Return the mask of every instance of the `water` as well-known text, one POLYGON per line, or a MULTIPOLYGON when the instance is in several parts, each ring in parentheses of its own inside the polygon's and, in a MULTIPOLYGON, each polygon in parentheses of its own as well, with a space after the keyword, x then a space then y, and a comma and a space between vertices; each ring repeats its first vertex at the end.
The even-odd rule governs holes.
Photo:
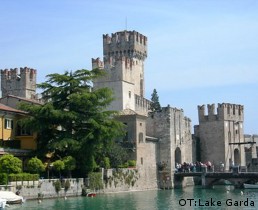
POLYGON ((200 187, 189 187, 181 189, 150 191, 123 193, 119 193, 98 195, 94 198, 84 197, 68 197, 66 201, 64 198, 54 199, 43 199, 39 205, 37 201, 27 201, 21 205, 14 205, 7 209, 32 210, 33 209, 42 210, 53 210, 57 209, 68 210, 76 209, 103 210, 157 210, 180 209, 246 209, 258 209, 258 190, 243 190, 243 195, 241 194, 241 190, 232 188, 228 186, 217 186, 212 189, 203 189, 200 187), (210 199, 221 202, 221 206, 216 205, 208 207, 204 206, 206 201, 210 201, 210 199), (240 201, 246 201, 248 198, 248 206, 240 205, 240 201), (231 205, 230 200, 226 203, 227 199, 237 202, 238 206, 231 205), (186 200, 187 204, 185 206, 179 206, 179 200, 181 200, 181 204, 183 205, 186 200), (190 206, 190 201, 185 199, 195 199, 190 206), (252 200, 254 207, 250 205, 252 200), (201 199, 200 204, 198 199, 201 199), (194 202, 194 201, 196 201, 196 206, 194 202))

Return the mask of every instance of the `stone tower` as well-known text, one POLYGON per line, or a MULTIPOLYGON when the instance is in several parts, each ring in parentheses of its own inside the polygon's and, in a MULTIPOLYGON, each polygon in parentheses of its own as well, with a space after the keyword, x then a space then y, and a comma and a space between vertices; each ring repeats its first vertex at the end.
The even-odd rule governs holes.
POLYGON ((92 59, 92 68, 101 68, 107 73, 106 76, 101 78, 94 81, 94 87, 96 88, 109 87, 113 91, 115 99, 112 103, 109 108, 111 110, 119 110, 130 109, 136 111, 147 110, 149 105, 148 101, 144 97, 145 92, 144 85, 144 61, 147 56, 147 37, 135 31, 124 31, 113 33, 111 36, 107 35, 103 35, 103 44, 104 64, 99 58, 95 59, 92 59))
POLYGON ((207 105, 208 111, 205 115, 205 105, 199 106, 198 105, 199 125, 195 126, 194 131, 195 135, 200 141, 201 157, 201 161, 204 162, 209 161, 213 162, 215 166, 219 166, 220 162, 223 162, 225 165, 225 169, 228 170, 232 164, 244 166, 245 164, 245 156, 244 145, 239 143, 244 142, 243 122, 244 120, 244 107, 241 105, 223 103, 218 105, 216 114, 215 111, 215 104, 207 105))
POLYGON ((1 70, 1 85, 2 97, 4 97, 8 95, 12 95, 21 97, 29 99, 34 99, 36 94, 36 77, 37 71, 34 69, 29 68, 25 67, 26 68, 20 68, 20 70, 17 69, 19 68, 1 70))
MULTIPOLYGON (((150 112, 146 124, 147 136, 150 136, 158 138, 158 164, 159 168, 163 168, 158 170, 159 184, 160 188, 173 188, 176 184, 174 178, 175 169, 176 163, 180 164, 185 162, 190 164, 192 161, 192 145, 191 124, 191 120, 185 116, 182 109, 173 108, 168 106, 169 107, 163 107, 161 111, 157 112, 150 112)), ((192 178, 190 179, 185 179, 185 183, 183 185, 190 183, 192 184, 192 178)))

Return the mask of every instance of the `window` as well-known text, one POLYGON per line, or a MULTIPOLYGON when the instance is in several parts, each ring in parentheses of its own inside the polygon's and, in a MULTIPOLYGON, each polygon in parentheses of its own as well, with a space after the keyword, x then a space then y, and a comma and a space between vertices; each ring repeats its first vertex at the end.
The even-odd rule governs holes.
POLYGON ((143 141, 143 133, 141 133, 143 132, 139 133, 139 143, 142 143, 143 141))
POLYGON ((131 98, 131 91, 129 91, 129 98, 131 98))
POLYGON ((24 127, 18 126, 17 129, 17 135, 20 136, 28 136, 32 135, 32 134, 31 130, 28 129, 23 126, 24 127))
POLYGON ((5 119, 5 129, 13 129, 13 120, 11 119, 5 119))
POLYGON ((141 157, 141 165, 143 165, 143 157, 141 157))

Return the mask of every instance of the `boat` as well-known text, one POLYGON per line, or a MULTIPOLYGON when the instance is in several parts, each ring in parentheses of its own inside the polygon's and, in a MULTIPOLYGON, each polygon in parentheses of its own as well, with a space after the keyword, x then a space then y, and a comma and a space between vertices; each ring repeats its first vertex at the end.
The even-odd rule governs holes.
POLYGON ((244 183, 243 185, 245 189, 258 189, 258 184, 248 184, 244 183))
POLYGON ((17 195, 13 192, 9 191, 0 191, 0 199, 2 199, 6 200, 6 203, 9 204, 19 204, 23 203, 24 200, 22 196, 17 195))
POLYGON ((89 197, 95 197, 96 195, 97 194, 93 192, 89 192, 89 194, 88 192, 86 196, 89 197))
POLYGON ((0 198, 0 210, 3 210, 5 208, 7 201, 8 200, 4 199, 0 198))

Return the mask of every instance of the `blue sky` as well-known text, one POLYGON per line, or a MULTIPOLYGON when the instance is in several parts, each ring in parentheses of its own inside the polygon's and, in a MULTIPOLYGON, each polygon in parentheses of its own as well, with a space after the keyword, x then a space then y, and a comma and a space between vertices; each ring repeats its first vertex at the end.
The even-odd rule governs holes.
POLYGON ((191 119, 193 125, 198 124, 197 106, 204 104, 231 103, 244 105, 245 119, 244 129, 247 134, 258 134, 258 58, 258 0, 144 0, 138 1, 134 0, 114 1, 97 0, 93 1, 83 0, 46 0, 42 1, 28 0, 0 0, 0 69, 20 67, 30 67, 38 70, 38 82, 42 82, 47 74, 56 72, 62 73, 66 70, 91 69, 91 58, 102 57, 102 35, 124 30, 136 30, 148 37, 148 57, 145 64, 146 98, 150 98, 153 88, 157 89, 162 107, 170 104, 170 106, 184 109, 184 114, 191 119))

